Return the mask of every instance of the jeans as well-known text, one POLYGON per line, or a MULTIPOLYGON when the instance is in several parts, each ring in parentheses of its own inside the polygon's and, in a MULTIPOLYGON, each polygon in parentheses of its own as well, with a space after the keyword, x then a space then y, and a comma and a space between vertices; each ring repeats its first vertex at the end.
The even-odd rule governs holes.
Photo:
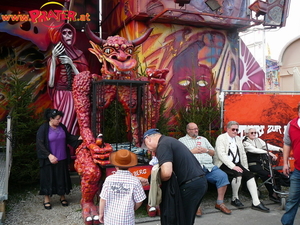
POLYGON ((230 184, 228 178, 227 174, 216 166, 213 167, 211 171, 210 171, 206 168, 203 165, 203 170, 204 170, 207 181, 211 183, 216 185, 217 189, 218 189, 229 184, 230 184))
POLYGON ((292 225, 294 224, 294 220, 297 213, 298 208, 300 203, 300 171, 296 169, 295 169, 291 175, 290 178, 290 183, 289 194, 288 199, 286 205, 286 211, 283 215, 281 219, 282 224, 285 225, 292 225))

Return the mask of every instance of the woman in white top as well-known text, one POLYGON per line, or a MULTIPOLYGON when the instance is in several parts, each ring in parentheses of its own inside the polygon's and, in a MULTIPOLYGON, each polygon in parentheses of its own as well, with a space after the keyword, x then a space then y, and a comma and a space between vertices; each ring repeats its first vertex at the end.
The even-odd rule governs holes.
MULTIPOLYGON (((269 159, 267 153, 266 147, 266 143, 261 139, 257 137, 257 133, 256 128, 250 128, 245 130, 246 135, 243 141, 243 144, 246 151, 249 166, 249 170, 257 174, 263 181, 269 193, 269 199, 279 204, 280 199, 274 191, 272 186, 269 182, 265 182, 270 178, 269 163, 269 159)), ((276 152, 282 151, 282 148, 269 144, 268 145, 268 150, 273 151, 278 151, 276 152)), ((277 160, 277 156, 271 152, 268 152, 274 162, 277 160)), ((280 188, 279 187, 274 188, 280 188)))

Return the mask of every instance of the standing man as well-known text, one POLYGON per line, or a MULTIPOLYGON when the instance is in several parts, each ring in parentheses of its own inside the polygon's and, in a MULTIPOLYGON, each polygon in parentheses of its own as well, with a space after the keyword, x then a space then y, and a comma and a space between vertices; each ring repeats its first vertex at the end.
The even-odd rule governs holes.
POLYGON ((160 165, 160 175, 162 182, 162 202, 160 206, 161 212, 161 224, 181 224, 190 225, 194 224, 195 216, 196 212, 207 189, 207 181, 205 177, 205 174, 200 164, 186 146, 174 138, 160 134, 158 129, 150 129, 144 133, 143 138, 144 144, 151 152, 155 153, 160 165), (169 204, 172 196, 175 197, 180 197, 181 205, 182 210, 175 211, 170 209, 169 207, 175 204, 169 204), (183 212, 183 220, 181 223, 174 220, 174 216, 178 213, 183 212))
POLYGON ((238 193, 241 183, 242 178, 245 179, 248 189, 252 198, 252 204, 251 209, 258 210, 264 212, 269 212, 269 209, 263 205, 263 203, 259 200, 257 192, 257 186, 254 177, 253 173, 249 171, 246 153, 241 138, 237 136, 239 125, 236 121, 230 121, 227 125, 227 132, 219 135, 216 141, 214 160, 216 166, 217 166, 226 173, 233 178, 231 182, 232 190, 232 199, 231 204, 240 209, 245 207, 239 199, 238 193))
POLYGON ((298 112, 298 117, 290 121, 287 126, 284 134, 283 159, 284 163, 283 168, 283 173, 289 177, 290 171, 288 160, 292 148, 293 150, 293 155, 295 159, 295 163, 294 164, 295 168, 293 172, 290 177, 290 182, 289 195, 288 200, 286 206, 286 212, 282 215, 281 221, 283 225, 293 225, 295 217, 297 213, 300 203, 300 103, 297 108, 298 112))
MULTIPOLYGON (((231 210, 228 209, 224 203, 224 196, 227 190, 227 186, 229 183, 227 174, 223 171, 213 164, 213 157, 215 153, 214 149, 206 138, 198 135, 199 130, 197 124, 190 122, 186 127, 187 132, 186 136, 180 138, 179 141, 186 145, 190 151, 191 151, 202 166, 207 180, 209 182, 216 185, 218 194, 217 200, 215 208, 226 214, 231 214, 231 210)), ((202 213, 200 208, 199 208, 196 215, 200 217, 202 213)))

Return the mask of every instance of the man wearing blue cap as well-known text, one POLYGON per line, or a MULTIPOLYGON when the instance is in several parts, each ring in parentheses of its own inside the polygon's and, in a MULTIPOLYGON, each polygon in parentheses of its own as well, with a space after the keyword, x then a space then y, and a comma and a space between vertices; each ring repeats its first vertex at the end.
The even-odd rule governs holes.
MULTIPOLYGON (((179 202, 182 202, 182 209, 184 216, 184 223, 181 224, 190 225, 194 224, 195 216, 196 212, 207 189, 207 181, 202 167, 198 161, 185 145, 174 138, 162 135, 158 129, 150 129, 143 134, 143 143, 142 147, 146 147, 150 151, 155 153, 160 165, 160 175, 162 182, 162 194, 163 198, 160 206, 161 212, 161 224, 180 224, 179 222, 175 223, 174 217, 178 216, 177 213, 169 209, 170 203, 170 198, 172 198, 170 191, 170 187, 176 190, 176 185, 181 198, 179 202), (176 184, 174 186, 174 179, 176 184), (163 196, 168 196, 167 198, 163 196)), ((176 192, 173 196, 177 194, 176 192)), ((178 213, 180 213, 179 209, 178 213)))

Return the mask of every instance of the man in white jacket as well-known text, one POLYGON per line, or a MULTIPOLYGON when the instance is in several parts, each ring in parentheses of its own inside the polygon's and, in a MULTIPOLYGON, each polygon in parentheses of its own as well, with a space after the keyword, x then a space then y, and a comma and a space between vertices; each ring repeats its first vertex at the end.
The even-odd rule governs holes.
POLYGON ((244 208, 244 206, 239 199, 238 193, 241 183, 242 178, 246 180, 247 187, 249 191, 252 198, 252 209, 257 210, 264 212, 269 212, 270 210, 266 207, 260 201, 258 197, 257 190, 257 186, 254 177, 253 173, 249 171, 246 153, 241 138, 237 136, 239 125, 236 121, 230 121, 227 125, 227 132, 219 135, 216 141, 214 160, 215 165, 224 171, 228 176, 232 178, 231 184, 232 188, 232 199, 231 204, 238 208, 244 208))

